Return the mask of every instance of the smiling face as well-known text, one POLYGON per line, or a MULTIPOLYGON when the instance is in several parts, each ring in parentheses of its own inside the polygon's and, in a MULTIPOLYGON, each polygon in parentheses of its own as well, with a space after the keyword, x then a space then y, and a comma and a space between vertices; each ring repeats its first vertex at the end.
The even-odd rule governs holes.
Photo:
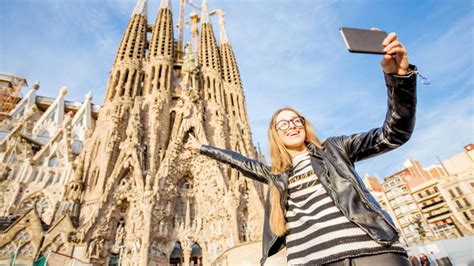
POLYGON ((300 152, 305 150, 305 146, 304 142, 306 138, 306 134, 304 126, 304 119, 300 117, 294 112, 290 110, 283 110, 277 115, 276 120, 276 129, 278 136, 285 146, 290 153, 295 152, 300 152), (303 124, 301 124, 301 120, 303 120, 303 124))

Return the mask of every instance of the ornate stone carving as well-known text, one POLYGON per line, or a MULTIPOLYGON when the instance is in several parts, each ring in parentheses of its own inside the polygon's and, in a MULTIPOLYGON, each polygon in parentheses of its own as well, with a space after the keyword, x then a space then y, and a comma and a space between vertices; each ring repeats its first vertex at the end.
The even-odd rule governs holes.
MULTIPOLYGON (((78 258, 102 265, 106 264, 108 256, 121 253, 124 264, 166 264, 176 242, 181 243, 188 264, 193 242, 202 247, 204 264, 209 264, 224 251, 239 243, 238 239, 257 240, 261 234, 262 209, 251 201, 259 201, 253 186, 245 187, 244 191, 237 190, 243 184, 222 165, 205 157, 184 150, 182 146, 191 132, 202 142, 225 148, 239 147, 239 152, 255 158, 246 115, 244 98, 241 82, 229 78, 238 76, 238 70, 229 43, 218 50, 209 24, 204 23, 199 56, 191 50, 199 44, 186 47, 184 59, 174 58, 172 10, 161 10, 160 19, 155 23, 152 35, 159 33, 157 38, 147 39, 148 20, 141 13, 133 15, 125 38, 112 68, 104 102, 99 111, 90 102, 90 97, 85 97, 88 108, 97 112, 84 114, 87 119, 66 116, 65 123, 60 124, 47 112, 45 118, 39 109, 3 126, 11 130, 11 135, 0 143, 0 161, 10 155, 14 163, 8 165, 10 178, 1 183, 0 215, 19 214, 23 204, 34 191, 44 191, 44 197, 29 201, 44 222, 53 227, 64 217, 71 217, 74 229, 62 229, 69 240, 54 244, 46 243, 40 250, 74 247, 74 253, 78 258), (33 137, 33 128, 50 133, 50 141, 39 146, 25 137, 33 137), (55 167, 46 167, 53 154, 59 157, 55 167), (177 199, 181 199, 182 212, 177 213, 177 199), (188 178, 188 183, 179 183, 184 177, 188 178), (63 134, 53 142, 54 134, 63 134), (226 50, 226 56, 219 53, 226 50), (87 129, 88 120, 92 126, 87 129)), ((57 115, 64 115, 65 111, 59 112, 64 101, 64 89, 57 99, 57 115)), ((40 228, 36 235, 53 238, 40 228)), ((0 172, 6 171, 6 164, 0 163, 0 172)))

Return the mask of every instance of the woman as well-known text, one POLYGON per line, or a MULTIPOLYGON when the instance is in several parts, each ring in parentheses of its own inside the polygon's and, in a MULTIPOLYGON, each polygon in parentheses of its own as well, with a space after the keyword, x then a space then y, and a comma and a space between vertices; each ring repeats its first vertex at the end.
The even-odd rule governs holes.
POLYGON ((420 257, 420 261, 422 266, 427 266, 431 265, 430 261, 429 261, 428 257, 425 253, 421 253, 420 257))
POLYGON ((319 141, 311 124, 298 112, 291 108, 280 109, 272 117, 268 131, 271 154, 272 167, 266 166, 259 162, 246 158, 236 152, 203 145, 192 136, 184 148, 193 150, 234 167, 248 177, 261 182, 267 183, 270 187, 265 206, 265 216, 263 238, 263 257, 260 263, 263 265, 267 257, 277 253, 286 243, 288 263, 302 265, 410 265, 405 251, 398 242, 398 232, 388 214, 381 209, 379 205, 364 186, 354 167, 355 162, 386 152, 399 146, 409 140, 414 127, 416 99, 416 81, 415 68, 409 65, 406 51, 395 34, 391 32, 383 42, 386 52, 381 62, 388 90, 388 112, 382 127, 373 129, 367 132, 346 136, 330 137, 323 142, 319 141))

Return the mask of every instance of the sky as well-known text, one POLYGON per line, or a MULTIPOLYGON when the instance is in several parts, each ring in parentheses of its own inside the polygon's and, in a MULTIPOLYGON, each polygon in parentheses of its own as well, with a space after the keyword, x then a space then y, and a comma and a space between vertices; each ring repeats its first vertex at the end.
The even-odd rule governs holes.
MULTIPOLYGON (((411 139, 399 149, 355 164, 361 176, 366 174, 375 175, 381 180, 401 169, 406 159, 417 159, 426 167, 462 152, 465 145, 474 142, 474 101, 473 70, 474 48, 473 41, 474 31, 473 0, 440 1, 324 0, 209 0, 209 9, 224 9, 228 37, 235 53, 241 75, 254 144, 258 143, 268 159, 267 127, 272 114, 281 107, 292 106, 301 112, 315 127, 319 138, 363 132, 382 125, 387 108, 387 97, 379 55, 353 54, 347 51, 339 32, 339 27, 379 28, 388 32, 396 32, 399 39, 407 48, 410 63, 415 64, 420 73, 431 80, 431 85, 423 85, 418 78, 418 104, 415 130, 411 139)), ((41 85, 38 95, 56 97, 62 85, 68 87, 67 100, 83 101, 86 93, 91 90, 96 104, 102 104, 109 73, 120 41, 136 2, 131 0, 0 0, 0 72, 25 77, 31 86, 37 80, 41 85)), ((159 7, 159 0, 148 0, 148 23, 153 24, 159 7)), ((177 23, 178 1, 172 0, 175 25, 177 23)), ((219 36, 216 18, 211 18, 217 40, 219 36)), ((187 7, 186 15, 194 9, 187 7)))

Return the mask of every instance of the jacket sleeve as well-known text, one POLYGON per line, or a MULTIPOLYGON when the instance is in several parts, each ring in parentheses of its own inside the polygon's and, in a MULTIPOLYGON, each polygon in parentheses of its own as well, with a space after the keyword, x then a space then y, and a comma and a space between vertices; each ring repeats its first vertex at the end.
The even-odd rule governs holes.
POLYGON ((211 146, 206 145, 202 145, 200 149, 200 153, 218 161, 229 165, 233 168, 241 172, 245 176, 260 182, 268 183, 268 179, 272 177, 271 168, 260 162, 255 160, 250 159, 236 152, 229 150, 221 149, 211 146))
POLYGON ((416 101, 416 67, 410 64, 410 72, 405 76, 399 76, 391 74, 385 74, 385 81, 387 86, 388 100, 388 108, 384 122, 381 127, 372 129, 367 132, 360 133, 347 136, 342 136, 334 138, 338 145, 344 149, 351 162, 354 162, 369 158, 373 156, 381 154, 396 148, 407 142, 410 138, 414 129, 415 121, 416 101))

